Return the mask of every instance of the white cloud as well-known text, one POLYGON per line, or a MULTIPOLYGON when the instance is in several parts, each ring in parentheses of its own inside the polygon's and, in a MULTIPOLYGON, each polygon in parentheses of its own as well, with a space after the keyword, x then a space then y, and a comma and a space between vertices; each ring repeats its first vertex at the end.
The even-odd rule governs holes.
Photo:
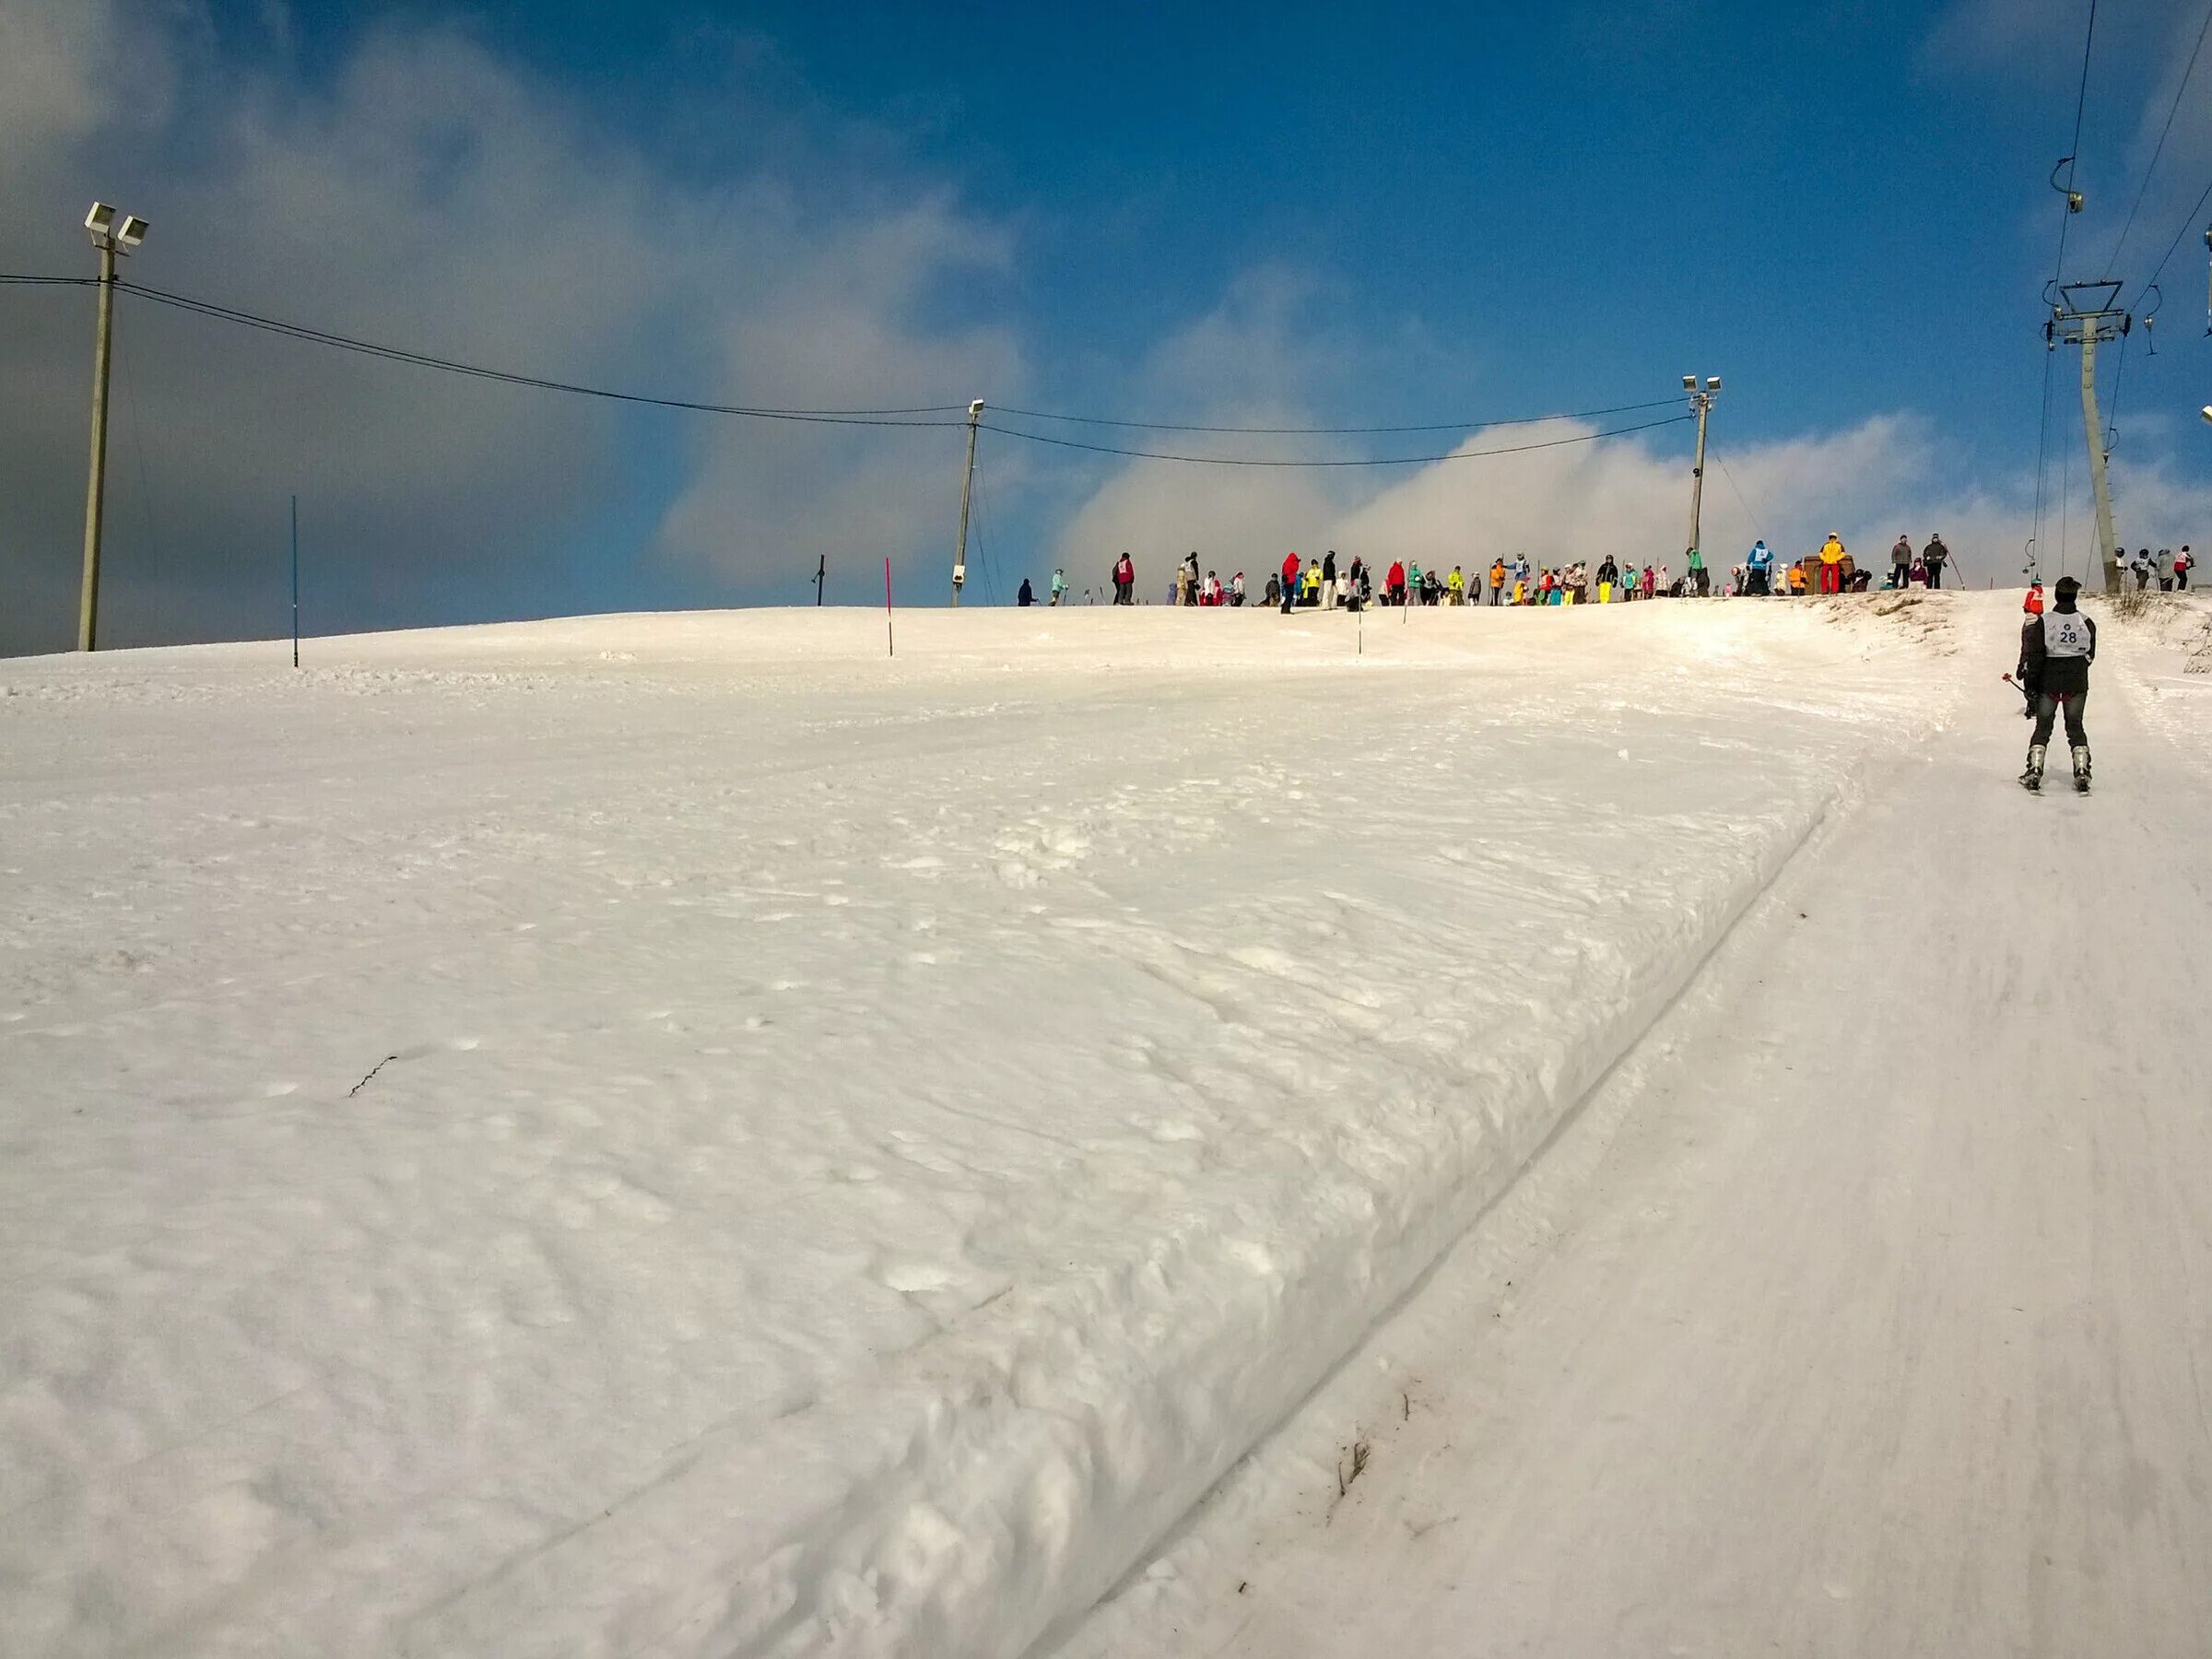
MULTIPOLYGON (((1253 572, 1272 569, 1286 550, 1333 547, 1344 553, 1471 568, 1524 552, 1537 565, 1613 556, 1683 569, 1690 486, 1688 448, 1635 435, 1486 458, 1473 452, 1594 432, 1587 422, 1555 421, 1478 435, 1460 446, 1462 456, 1367 488, 1359 500, 1337 506, 1318 491, 1276 493, 1265 474, 1185 470, 1162 463, 1134 463, 1106 484, 1075 521, 1070 534, 1148 525, 1163 547, 1195 540, 1204 563, 1236 563, 1253 572)), ((1708 563, 1724 571, 1761 534, 1786 558, 1811 551, 1831 529, 1866 562, 1879 564, 1900 532, 1919 544, 1939 530, 1973 585, 2017 582, 2033 516, 2030 480, 1994 490, 1962 480, 1920 419, 1890 414, 1835 432, 1712 451, 1701 516, 1708 563)), ((2212 489, 2177 480, 2163 465, 2114 465, 2122 535, 2133 545, 2175 545, 2212 516, 2212 489)), ((2077 498, 2074 570, 2083 571, 2087 514, 2077 498)), ((2055 519, 2045 569, 2058 567, 2055 519)))
MULTIPOLYGON (((1006 233, 909 180, 755 173, 730 186, 692 182, 463 31, 386 24, 361 35, 327 84, 308 85, 222 58, 183 14, 151 14, 102 0, 0 0, 0 262, 14 269, 88 269, 77 220, 95 194, 151 218, 155 234, 125 274, 142 282, 460 359, 563 379, 761 405, 937 400, 968 384, 1018 385, 1021 354, 1006 329, 933 324, 929 302, 947 276, 1004 270, 1006 233), (136 106, 95 95, 122 83, 150 89, 136 106)), ((285 495, 298 488, 317 528, 326 619, 441 620, 477 609, 528 610, 556 538, 629 497, 636 544, 607 555, 652 553, 653 500, 676 492, 658 556, 680 558, 702 597, 854 546, 899 553, 948 518, 912 504, 958 482, 926 434, 780 428, 693 415, 641 424, 611 406, 463 380, 234 330, 125 298, 120 307, 107 611, 115 641, 260 631, 275 619, 270 579, 285 495)), ((0 419, 0 574, 18 599, 0 624, 0 649, 60 645, 69 635, 82 482, 89 296, 18 288, 4 292, 12 391, 0 419)), ((772 123, 735 89, 725 118, 772 123)))

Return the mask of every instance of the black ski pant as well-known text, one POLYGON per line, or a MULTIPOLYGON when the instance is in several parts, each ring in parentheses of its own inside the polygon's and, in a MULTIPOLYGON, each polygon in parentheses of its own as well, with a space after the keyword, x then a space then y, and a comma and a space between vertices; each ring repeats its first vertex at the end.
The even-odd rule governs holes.
POLYGON ((2039 694, 2035 705, 2035 723, 2030 744, 2040 746, 2048 745, 2060 707, 2064 707, 2065 727, 2070 747, 2088 747, 2084 723, 2087 691, 2077 692, 2039 694))
POLYGON ((1931 562, 1926 565, 1927 576, 1927 585, 1930 590, 1940 590, 1943 569, 1942 562, 1931 562))

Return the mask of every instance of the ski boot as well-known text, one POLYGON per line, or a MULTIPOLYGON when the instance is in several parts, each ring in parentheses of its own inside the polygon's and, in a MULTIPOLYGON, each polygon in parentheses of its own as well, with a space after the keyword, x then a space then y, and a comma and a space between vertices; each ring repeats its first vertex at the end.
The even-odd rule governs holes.
POLYGON ((2090 752, 2085 745, 2072 747, 2071 754, 2074 783, 2077 793, 2086 794, 2089 792, 2091 778, 2090 752))
POLYGON ((2038 743, 2030 747, 2026 767, 2019 779, 2020 784, 2030 792, 2040 792, 2045 764, 2046 746, 2038 743))

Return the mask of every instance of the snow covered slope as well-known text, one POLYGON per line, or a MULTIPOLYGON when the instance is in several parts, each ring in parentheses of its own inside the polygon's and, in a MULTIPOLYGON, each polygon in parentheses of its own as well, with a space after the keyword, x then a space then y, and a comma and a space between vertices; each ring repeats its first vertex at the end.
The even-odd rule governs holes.
POLYGON ((2203 1378, 2212 1368, 2212 1122, 2206 1084, 2212 870, 2204 860, 2212 711, 2182 655, 2212 608, 2104 628, 2089 714, 2098 786, 2028 798, 2014 784, 2025 728, 1999 684, 2014 619, 1979 605, 1966 613, 1961 659, 1988 694, 1810 844, 1530 1170, 1418 1289, 1064 1645, 1053 1659, 1363 1659, 1371 1654, 1746 1654, 2199 1659, 2212 1630, 2212 1430, 2203 1378), (1339 1494, 1355 1443, 1367 1465, 1339 1494))
POLYGON ((1947 644, 1963 596, 1910 606, 1713 603, 1351 618, 1111 609, 907 615, 887 662, 881 617, 839 611, 621 618, 311 642, 299 675, 277 644, 0 664, 0 1624, 9 1653, 1018 1653, 1098 1599, 1408 1290, 1652 1020, 1836 802, 1945 718, 1960 679, 1947 644))

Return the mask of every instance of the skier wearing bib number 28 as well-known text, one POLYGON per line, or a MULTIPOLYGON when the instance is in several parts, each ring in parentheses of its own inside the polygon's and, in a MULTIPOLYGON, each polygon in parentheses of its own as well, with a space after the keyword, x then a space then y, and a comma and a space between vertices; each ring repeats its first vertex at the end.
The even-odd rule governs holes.
POLYGON ((2021 783, 2031 792, 2041 789, 2046 749, 2057 714, 2063 707, 2076 789, 2087 794, 2090 779, 2090 756, 2083 723, 2090 667, 2096 650, 2095 622, 2077 610, 2079 582, 2064 576, 2054 587, 2053 607, 2044 615, 2029 617, 2023 626, 2018 680, 2033 700, 2034 727, 2021 783))

